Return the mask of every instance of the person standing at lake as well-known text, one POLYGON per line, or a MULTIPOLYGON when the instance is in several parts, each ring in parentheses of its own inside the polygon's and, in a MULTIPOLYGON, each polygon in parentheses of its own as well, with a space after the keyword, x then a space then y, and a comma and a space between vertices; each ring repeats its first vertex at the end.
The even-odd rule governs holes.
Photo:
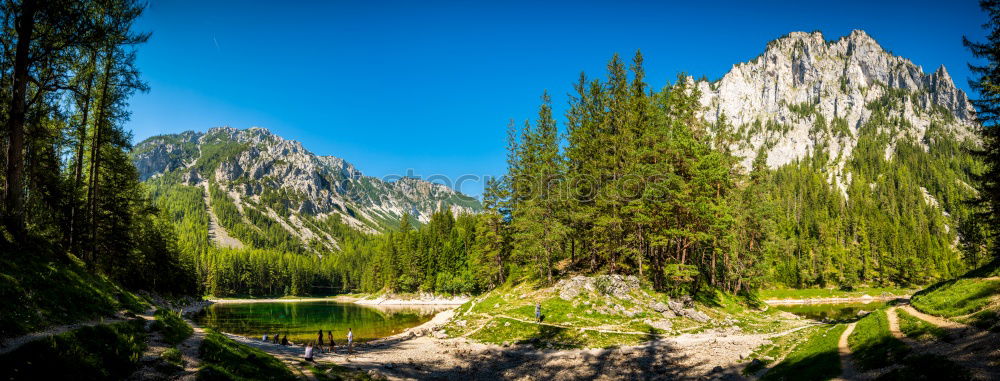
POLYGON ((272 338, 273 338, 273 344, 279 344, 280 335, 278 334, 274 334, 272 338))
POLYGON ((318 332, 317 348, 318 347, 322 347, 324 344, 323 338, 324 340, 324 338, 322 329, 321 328, 318 332))
POLYGON ((541 314, 541 306, 540 302, 536 302, 535 310, 535 314, 537 322, 540 323, 541 323, 542 319, 541 314))
POLYGON ((354 353, 353 352, 353 333, 351 328, 350 327, 347 336, 348 354, 354 353))
POLYGON ((327 330, 330 352, 333 353, 335 348, 335 344, 333 335, 332 330, 327 330))

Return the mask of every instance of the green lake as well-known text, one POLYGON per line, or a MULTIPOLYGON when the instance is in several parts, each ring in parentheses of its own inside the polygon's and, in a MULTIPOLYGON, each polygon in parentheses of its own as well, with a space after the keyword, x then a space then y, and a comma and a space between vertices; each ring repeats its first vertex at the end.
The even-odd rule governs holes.
POLYGON ((800 316, 806 318, 823 322, 843 322, 852 321, 858 319, 860 311, 864 311, 871 312, 887 305, 887 302, 877 301, 867 303, 837 303, 815 304, 802 304, 774 305, 773 308, 800 316))
POLYGON ((389 336, 428 321, 438 312, 448 307, 436 306, 420 306, 372 307, 349 303, 319 301, 315 302, 222 303, 212 305, 196 318, 199 324, 224 332, 255 338, 260 338, 266 333, 269 337, 276 333, 287 334, 290 341, 298 343, 316 340, 318 330, 324 330, 324 343, 327 339, 327 331, 332 330, 337 343, 346 341, 347 329, 352 328, 355 341, 366 341, 389 336))

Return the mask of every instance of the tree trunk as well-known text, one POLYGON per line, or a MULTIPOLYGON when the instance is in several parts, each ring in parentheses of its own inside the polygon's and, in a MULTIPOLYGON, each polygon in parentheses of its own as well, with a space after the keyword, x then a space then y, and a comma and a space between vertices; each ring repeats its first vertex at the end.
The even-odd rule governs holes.
POLYGON ((108 93, 111 80, 112 60, 113 62, 112 51, 108 50, 104 68, 104 81, 102 85, 101 96, 97 117, 95 121, 95 130, 91 150, 90 185, 88 188, 88 213, 90 221, 90 230, 91 248, 88 260, 92 263, 96 258, 97 242, 96 238, 97 232, 97 204, 96 199, 99 195, 99 183, 98 179, 100 171, 100 150, 102 143, 103 128, 106 123, 105 118, 108 107, 108 93))
MULTIPOLYGON (((82 115, 82 120, 78 130, 78 140, 74 173, 74 191, 80 188, 82 184, 83 166, 85 145, 87 134, 88 121, 92 87, 95 74, 91 72, 85 88, 84 97, 84 104, 81 111, 82 115)), ((76 217, 79 212, 79 206, 75 197, 72 207, 69 224, 68 248, 72 249, 76 238, 76 217)), ((93 69, 96 69, 97 49, 91 51, 90 64, 93 69)))
POLYGON ((26 115, 26 95, 29 78, 30 48, 34 26, 34 18, 36 11, 35 0, 23 0, 21 7, 21 14, 16 24, 17 40, 14 63, 12 97, 10 103, 10 112, 7 126, 9 142, 7 149, 6 188, 5 203, 8 230, 19 240, 23 240, 26 233, 24 223, 23 205, 24 201, 23 183, 24 167, 24 127, 26 115))

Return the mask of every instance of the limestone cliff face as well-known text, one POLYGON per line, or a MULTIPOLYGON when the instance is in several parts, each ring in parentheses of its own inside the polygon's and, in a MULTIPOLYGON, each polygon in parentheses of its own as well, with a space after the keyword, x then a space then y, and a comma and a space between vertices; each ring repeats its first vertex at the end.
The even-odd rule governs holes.
POLYGON ((410 178, 388 181, 364 175, 351 164, 340 158, 315 155, 304 148, 300 142, 284 139, 263 128, 238 129, 227 127, 211 128, 207 133, 191 132, 153 137, 139 143, 133 153, 133 160, 143 180, 164 175, 165 181, 194 186, 210 185, 224 191, 242 212, 252 208, 273 219, 303 241, 319 238, 332 248, 336 241, 323 232, 310 228, 304 216, 321 219, 331 215, 339 215, 342 221, 362 231, 379 231, 396 222, 407 212, 419 221, 426 222, 434 211, 447 206, 456 214, 478 212, 481 208, 478 201, 443 185, 410 178))
MULTIPOLYGON (((908 60, 889 53, 864 31, 856 31, 835 41, 827 41, 820 32, 795 32, 770 42, 762 55, 749 62, 737 64, 717 82, 697 81, 702 103, 706 108, 704 116, 710 123, 725 118, 738 137, 734 150, 745 159, 743 163, 748 169, 759 152, 767 152, 767 165, 772 168, 786 164, 811 152, 818 146, 825 146, 833 158, 840 158, 839 170, 843 170, 843 159, 850 157, 860 131, 872 117, 872 104, 891 98, 900 103, 889 109, 890 117, 900 117, 909 123, 910 127, 893 132, 894 140, 909 137, 919 141, 933 122, 961 140, 973 138, 972 131, 976 125, 974 110, 963 91, 955 87, 953 80, 943 66, 929 74, 908 60), (824 124, 841 128, 817 128, 820 116, 824 124)), ((838 172, 838 182, 844 181, 838 172)))

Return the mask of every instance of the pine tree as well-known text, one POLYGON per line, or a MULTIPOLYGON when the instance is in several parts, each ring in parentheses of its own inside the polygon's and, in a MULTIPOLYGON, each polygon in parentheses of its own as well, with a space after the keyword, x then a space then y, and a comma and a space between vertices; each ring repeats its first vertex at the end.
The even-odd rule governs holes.
POLYGON ((504 185, 505 179, 489 178, 483 191, 483 211, 477 218, 478 225, 476 239, 474 267, 481 272, 476 276, 487 283, 485 288, 492 288, 504 283, 506 279, 507 258, 509 251, 509 220, 505 215, 504 205, 506 201, 508 192, 504 185))
POLYGON ((974 57, 987 60, 985 65, 969 65, 974 76, 969 85, 980 94, 978 99, 972 101, 977 110, 977 117, 981 125, 980 134, 982 141, 982 148, 979 153, 986 165, 986 171, 978 179, 980 195, 978 201, 983 210, 982 214, 984 226, 990 231, 987 238, 992 240, 992 252, 995 257, 1000 257, 1000 244, 996 243, 1000 238, 1000 126, 1000 73, 997 69, 1000 64, 1000 2, 993 0, 982 0, 979 5, 987 14, 990 20, 983 26, 988 32, 987 42, 973 42, 967 38, 963 38, 964 45, 971 51, 974 57))
POLYGON ((562 174, 562 161, 559 151, 559 138, 556 123, 552 115, 551 102, 547 93, 542 95, 542 104, 539 109, 537 121, 534 128, 529 127, 521 137, 518 156, 518 181, 514 181, 514 195, 519 198, 517 206, 514 210, 513 235, 515 251, 522 259, 533 263, 538 271, 538 277, 551 282, 553 278, 554 265, 558 259, 567 231, 560 215, 562 174))

